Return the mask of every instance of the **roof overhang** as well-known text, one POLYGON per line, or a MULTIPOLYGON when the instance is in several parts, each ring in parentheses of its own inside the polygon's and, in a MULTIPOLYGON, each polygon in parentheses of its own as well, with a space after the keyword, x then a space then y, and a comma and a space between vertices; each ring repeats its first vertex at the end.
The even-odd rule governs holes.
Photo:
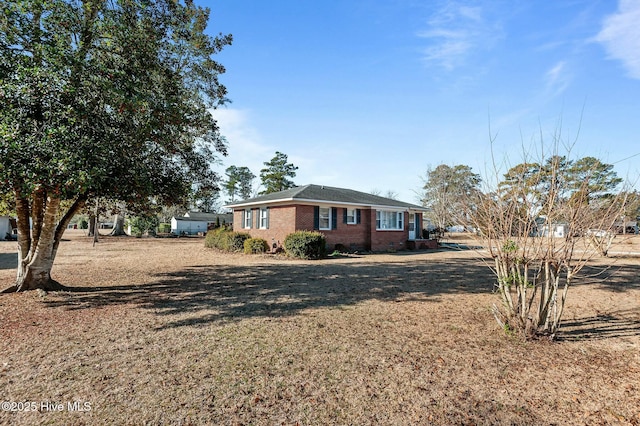
POLYGON ((418 206, 400 206, 362 203, 338 201, 294 198, 284 198, 273 200, 231 204, 223 206, 223 208, 234 209, 242 209, 257 206, 279 206, 295 204, 310 205, 329 205, 337 207, 364 207, 379 210, 384 209, 401 211, 424 212, 430 211, 426 208, 418 206))

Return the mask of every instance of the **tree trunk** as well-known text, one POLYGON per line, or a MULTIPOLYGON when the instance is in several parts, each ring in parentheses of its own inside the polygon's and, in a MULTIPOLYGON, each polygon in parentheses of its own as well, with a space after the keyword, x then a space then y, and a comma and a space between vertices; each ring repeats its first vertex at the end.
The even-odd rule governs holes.
POLYGON ((61 199, 47 194, 43 191, 35 194, 33 204, 16 190, 16 207, 18 219, 18 264, 16 281, 14 285, 2 291, 3 293, 41 289, 46 290, 58 290, 63 288, 60 284, 51 278, 51 271, 63 233, 71 219, 85 201, 84 197, 76 200, 59 221, 61 199), (30 226, 29 219, 34 212, 40 217, 30 226), (31 211, 31 205, 36 207, 36 211, 31 211), (39 224, 36 230, 35 224, 39 224))
MULTIPOLYGON (((59 290, 63 288, 59 283, 51 278, 51 271, 55 257, 53 249, 53 239, 51 242, 43 243, 39 243, 43 250, 41 253, 37 253, 35 257, 29 262, 21 261, 18 265, 18 272, 15 287, 15 291, 23 291, 39 289, 46 290, 59 290)), ((45 239, 50 239, 45 236, 45 239)))
POLYGON ((118 214, 114 214, 114 223, 113 228, 110 234, 110 235, 115 236, 119 236, 126 235, 126 234, 124 230, 124 216, 118 214))
MULTIPOLYGON (((56 217, 58 213, 61 201, 58 197, 47 196, 43 195, 40 199, 42 206, 42 215, 39 223, 34 223, 32 232, 31 243, 29 250, 26 257, 22 256, 22 249, 19 254, 19 261, 16 282, 16 291, 34 290, 37 289, 50 290, 59 289, 60 285, 56 282, 52 280, 50 274, 57 249, 55 242, 57 228, 56 217), (37 230, 36 225, 39 225, 37 230)), ((19 239, 29 238, 27 236, 19 235, 19 239)), ((35 202, 32 204, 41 204, 35 202)))
POLYGON ((96 224, 95 215, 93 212, 89 212, 88 227, 88 236, 94 236, 96 232, 96 224))
POLYGON ((99 237, 99 219, 98 204, 96 200, 95 211, 94 209, 93 220, 93 225, 94 231, 92 235, 93 237, 93 245, 94 247, 97 241, 98 243, 99 237))

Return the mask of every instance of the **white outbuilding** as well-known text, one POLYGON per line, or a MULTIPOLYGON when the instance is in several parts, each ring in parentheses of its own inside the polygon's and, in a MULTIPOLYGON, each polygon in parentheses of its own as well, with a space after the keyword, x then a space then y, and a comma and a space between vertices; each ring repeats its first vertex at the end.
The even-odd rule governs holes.
POLYGON ((204 234, 210 229, 216 226, 228 225, 232 225, 233 215, 231 214, 224 214, 193 212, 188 212, 182 217, 173 217, 171 220, 171 232, 176 235, 193 235, 204 234))
POLYGON ((0 240, 8 240, 7 235, 12 235, 13 231, 12 222, 12 218, 8 216, 0 216, 0 240))

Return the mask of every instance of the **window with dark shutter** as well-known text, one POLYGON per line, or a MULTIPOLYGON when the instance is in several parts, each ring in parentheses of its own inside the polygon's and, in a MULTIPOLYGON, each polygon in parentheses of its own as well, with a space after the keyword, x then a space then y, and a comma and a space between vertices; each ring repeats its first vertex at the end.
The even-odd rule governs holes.
POLYGON ((269 227, 269 209, 267 208, 261 208, 259 211, 259 228, 262 229, 268 229, 269 227))
POLYGON ((243 228, 247 229, 251 229, 252 227, 252 211, 251 209, 247 209, 243 211, 243 228))
POLYGON ((358 223, 357 217, 358 211, 358 209, 345 209, 345 223, 353 225, 358 223))
POLYGON ((333 209, 330 207, 325 207, 319 206, 319 225, 318 230, 332 230, 332 222, 335 222, 335 218, 333 216, 333 209))

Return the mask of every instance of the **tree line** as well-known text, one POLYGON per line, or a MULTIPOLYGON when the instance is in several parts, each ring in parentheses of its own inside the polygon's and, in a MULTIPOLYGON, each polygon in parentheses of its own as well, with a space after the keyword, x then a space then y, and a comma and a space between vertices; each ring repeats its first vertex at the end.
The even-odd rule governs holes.
POLYGON ((292 179, 296 176, 296 171, 299 168, 293 164, 288 162, 288 156, 276 150, 275 156, 270 160, 263 163, 265 167, 260 170, 260 175, 262 191, 258 192, 254 188, 253 182, 256 177, 248 167, 242 166, 240 167, 232 165, 225 170, 226 178, 223 183, 223 188, 226 194, 229 198, 229 202, 251 198, 257 195, 262 195, 289 189, 296 186, 292 179))
MULTIPOLYGON (((512 167, 498 178, 496 186, 502 194, 514 196, 522 202, 531 197, 547 197, 553 192, 557 199, 569 200, 573 202, 592 203, 613 199, 616 194, 616 188, 622 183, 622 179, 618 177, 612 164, 607 164, 594 157, 584 157, 573 161, 565 156, 554 155, 540 162, 524 162, 512 167)), ((442 164, 432 168, 428 168, 423 179, 423 186, 419 192, 422 205, 430 209, 427 217, 438 227, 444 229, 450 226, 462 224, 466 216, 464 210, 470 196, 482 190, 483 179, 467 165, 450 165, 442 164)), ((626 200, 623 214, 630 219, 640 215, 640 195, 636 190, 622 193, 626 200)))

